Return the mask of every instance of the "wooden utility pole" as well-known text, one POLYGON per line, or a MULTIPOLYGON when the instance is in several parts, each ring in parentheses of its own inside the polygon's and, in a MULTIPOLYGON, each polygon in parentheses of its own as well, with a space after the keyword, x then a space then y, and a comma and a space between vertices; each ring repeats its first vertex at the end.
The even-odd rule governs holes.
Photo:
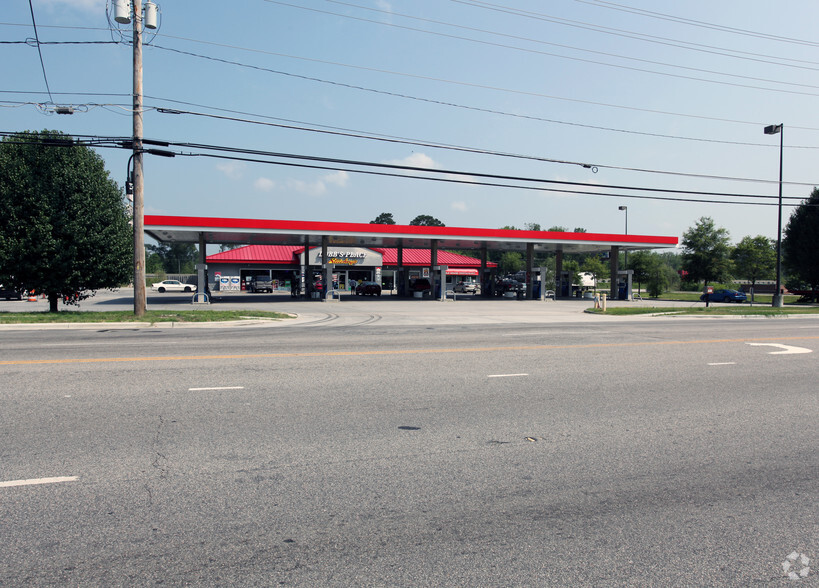
POLYGON ((142 140, 143 132, 142 77, 142 44, 141 29, 143 21, 142 16, 142 0, 133 0, 133 184, 133 219, 134 241, 134 315, 140 317, 144 315, 146 310, 146 288, 145 265, 144 229, 144 189, 142 140))

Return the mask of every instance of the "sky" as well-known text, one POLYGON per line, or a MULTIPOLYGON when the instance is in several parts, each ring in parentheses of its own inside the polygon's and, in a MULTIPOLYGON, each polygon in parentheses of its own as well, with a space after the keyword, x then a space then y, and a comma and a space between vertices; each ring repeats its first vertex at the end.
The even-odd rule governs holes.
MULTIPOLYGON (((404 225, 420 214, 436 217, 448 226, 494 228, 534 223, 600 233, 681 236, 702 217, 710 217, 737 242, 746 235, 776 238, 781 138, 783 143, 783 221, 819 182, 815 161, 819 152, 819 42, 813 41, 819 10, 816 0, 764 1, 540 0, 159 0, 159 28, 145 33, 143 53, 144 137, 169 143, 177 158, 145 155, 145 214, 357 222, 368 222, 384 211, 404 225), (765 135, 765 125, 784 124, 783 135, 765 135)), ((112 0, 3 0, 0 21, 0 132, 53 129, 75 136, 128 137, 132 134, 132 28, 114 23, 112 0), (55 114, 59 106, 73 106, 73 115, 55 114)), ((98 147, 113 180, 124 186, 130 151, 98 147)))

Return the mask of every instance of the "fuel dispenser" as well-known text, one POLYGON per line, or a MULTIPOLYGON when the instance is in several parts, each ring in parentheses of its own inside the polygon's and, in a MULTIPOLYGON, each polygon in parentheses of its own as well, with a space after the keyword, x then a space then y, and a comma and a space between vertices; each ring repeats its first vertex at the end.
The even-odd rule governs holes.
POLYGON ((567 271, 561 271, 559 275, 556 279, 556 295, 563 298, 570 297, 572 289, 571 278, 571 272, 567 271))
POLYGON ((617 298, 621 300, 633 301, 632 292, 633 270, 617 270, 617 298))

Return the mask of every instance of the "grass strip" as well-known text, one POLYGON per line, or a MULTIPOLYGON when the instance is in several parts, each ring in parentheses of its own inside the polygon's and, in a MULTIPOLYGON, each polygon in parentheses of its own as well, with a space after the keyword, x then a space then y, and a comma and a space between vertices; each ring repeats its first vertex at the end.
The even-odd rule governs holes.
POLYGON ((45 311, 41 312, 0 312, 0 324, 35 324, 58 323, 111 323, 146 322, 151 324, 166 322, 193 323, 246 320, 251 319, 282 320, 296 317, 286 313, 263 311, 233 310, 189 310, 183 311, 149 310, 141 317, 136 317, 132 311, 62 311, 55 313, 45 311))
POLYGON ((610 307, 604 312, 600 309, 588 309, 589 313, 613 316, 621 316, 651 314, 707 316, 777 316, 811 314, 819 314, 819 307, 790 307, 772 308, 743 306, 737 307, 694 307, 690 308, 670 307, 610 307))

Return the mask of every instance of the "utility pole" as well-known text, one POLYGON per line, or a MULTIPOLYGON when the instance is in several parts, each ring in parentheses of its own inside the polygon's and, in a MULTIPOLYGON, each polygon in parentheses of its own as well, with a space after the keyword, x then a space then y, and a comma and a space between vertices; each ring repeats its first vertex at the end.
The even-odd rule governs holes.
POLYGON ((142 20, 142 0, 133 0, 133 185, 134 273, 134 316, 139 317, 144 316, 146 309, 146 287, 144 233, 144 197, 143 152, 142 138, 143 134, 143 115, 142 92, 143 78, 142 53, 142 38, 141 34, 142 20))

